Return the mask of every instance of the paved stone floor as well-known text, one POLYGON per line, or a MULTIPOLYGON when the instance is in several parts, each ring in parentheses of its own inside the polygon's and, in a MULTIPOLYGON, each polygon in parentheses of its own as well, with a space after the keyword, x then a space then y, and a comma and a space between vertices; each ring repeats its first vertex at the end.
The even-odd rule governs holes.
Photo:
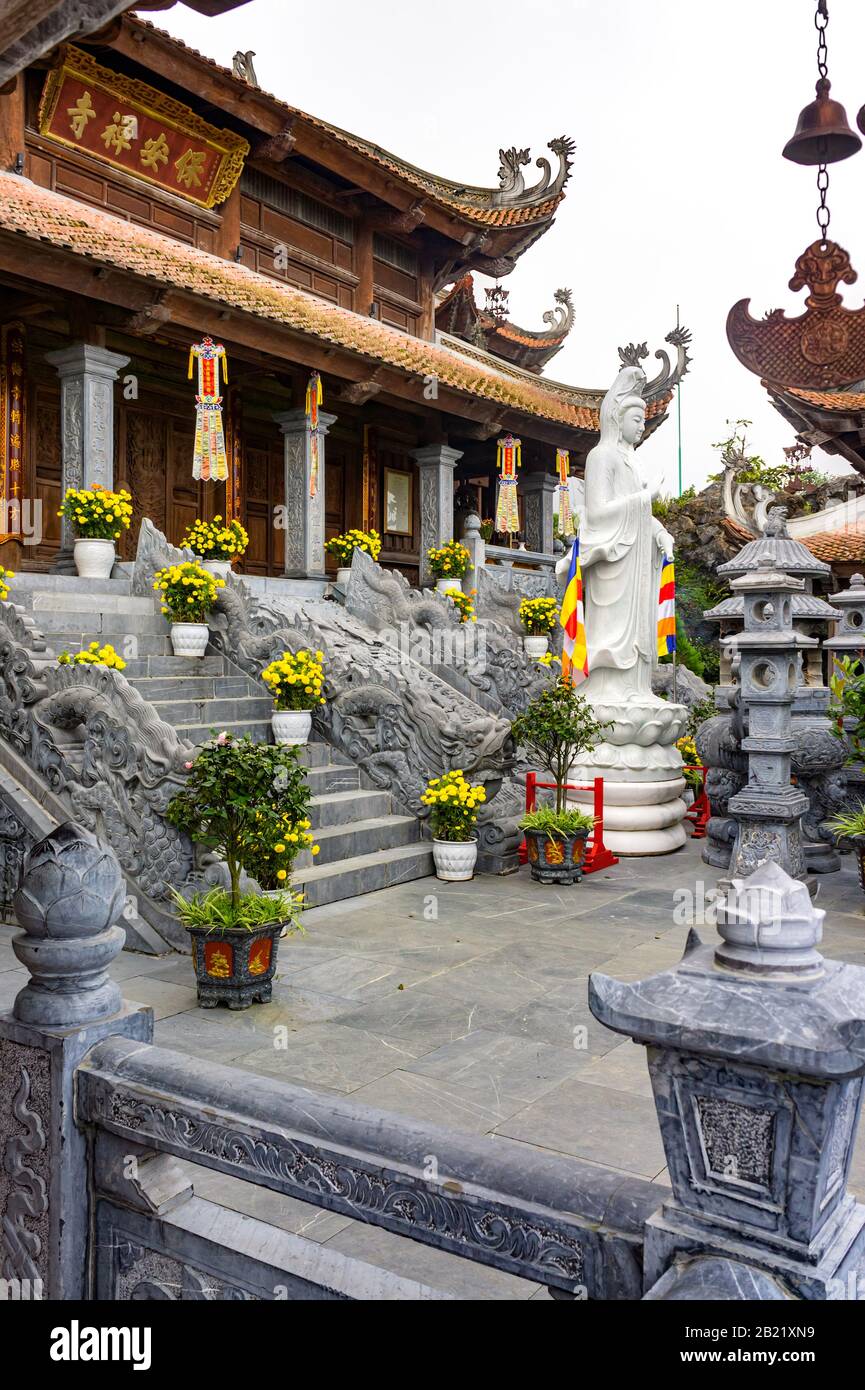
MULTIPOLYGON (((197 1010, 188 958, 158 960, 124 952, 112 968, 128 998, 154 1006, 157 1043, 315 1088, 343 1093, 370 1105, 513 1144, 525 1144, 664 1181, 666 1174, 643 1049, 594 1022, 587 1005, 587 975, 596 969, 622 979, 639 979, 679 960, 692 914, 680 902, 687 889, 699 913, 700 893, 714 886, 715 874, 701 863, 699 842, 690 841, 678 854, 654 860, 627 860, 566 890, 533 884, 527 868, 515 875, 450 885, 426 878, 308 913, 306 936, 283 940, 273 1002, 239 1013, 197 1010)), ((544 1289, 330 1213, 197 1168, 196 1192, 351 1254, 468 1298, 547 1298, 544 1289)), ((824 954, 865 965, 865 902, 849 856, 841 872, 820 879, 817 904, 825 909, 824 954)), ((25 978, 9 945, 12 928, 0 928, 0 1009, 8 1007, 25 978)), ((865 1199, 865 1143, 860 1135, 851 1187, 865 1199)), ((715 939, 714 928, 702 927, 703 940, 715 939)))

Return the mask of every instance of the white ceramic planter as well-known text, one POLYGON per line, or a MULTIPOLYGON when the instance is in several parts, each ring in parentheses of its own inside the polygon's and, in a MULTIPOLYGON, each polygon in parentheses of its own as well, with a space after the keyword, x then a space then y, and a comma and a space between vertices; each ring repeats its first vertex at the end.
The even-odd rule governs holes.
POLYGON ((208 625, 203 623, 175 623, 171 624, 170 634, 173 649, 175 656, 192 657, 204 657, 209 635, 208 625))
POLYGON ((436 583, 436 590, 440 593, 447 594, 448 590, 455 588, 461 589, 461 580, 456 577, 439 578, 436 583))
POLYGON ((276 744, 284 745, 302 745, 307 743, 311 729, 312 715, 311 710, 274 710, 272 716, 272 727, 276 744))
POLYGON ((523 641, 526 654, 533 659, 538 659, 547 653, 549 645, 549 638, 545 635, 525 635, 523 641))
POLYGON ((78 576, 90 579, 106 579, 110 578, 115 559, 115 546, 113 540, 80 538, 75 540, 73 553, 78 576))
POLYGON ((202 568, 216 577, 226 580, 232 569, 231 561, 211 559, 203 559, 199 558, 199 562, 202 568))
POLYGON ((448 881, 464 881, 472 878, 477 857, 477 839, 463 842, 441 840, 433 838, 433 855, 437 878, 448 881))
POLYGON ((343 588, 347 587, 351 576, 351 566, 337 568, 336 583, 343 588))

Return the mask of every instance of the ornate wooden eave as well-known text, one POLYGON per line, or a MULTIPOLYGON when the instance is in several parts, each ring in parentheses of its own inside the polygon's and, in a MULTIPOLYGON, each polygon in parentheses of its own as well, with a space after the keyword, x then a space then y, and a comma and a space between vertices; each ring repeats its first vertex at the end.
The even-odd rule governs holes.
POLYGON ((436 327, 475 346, 484 347, 494 355, 538 374, 561 348, 574 323, 574 309, 571 291, 563 288, 555 292, 555 308, 544 312, 543 319, 547 327, 542 330, 525 329, 510 320, 479 307, 475 298, 473 278, 468 273, 457 281, 450 292, 441 300, 436 312, 436 327))
POLYGON ((418 217, 418 204, 423 200, 423 226, 454 244, 455 262, 494 274, 507 274, 520 254, 550 226, 570 175, 574 145, 566 136, 551 141, 548 147, 556 159, 556 169, 545 156, 536 160, 541 176, 530 185, 522 172, 529 161, 528 150, 499 151, 499 185, 496 189, 464 185, 420 169, 377 145, 296 108, 246 81, 142 18, 127 14, 102 43, 152 74, 194 93, 247 126, 253 150, 272 149, 275 158, 302 157, 347 180, 411 221, 418 217))
POLYGON ((837 390, 865 378, 865 306, 854 310, 846 309, 837 290, 839 283, 852 284, 858 279, 847 252, 838 243, 816 241, 798 259, 789 287, 796 291, 809 287, 805 312, 797 318, 787 318, 783 309, 774 309, 758 320, 749 313, 750 300, 741 300, 730 310, 727 321, 727 338, 734 353, 747 368, 765 380, 773 388, 801 388, 821 391, 837 390))

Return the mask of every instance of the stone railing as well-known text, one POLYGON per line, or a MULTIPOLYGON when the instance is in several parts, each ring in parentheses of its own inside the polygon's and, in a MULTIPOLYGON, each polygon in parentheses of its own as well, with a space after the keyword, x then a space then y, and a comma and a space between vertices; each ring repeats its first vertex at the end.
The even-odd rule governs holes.
POLYGON ((89 833, 66 824, 32 849, 14 905, 22 928, 12 945, 31 977, 0 1024, 0 1270, 19 1291, 55 1299, 172 1299, 447 1298, 449 1294, 388 1273, 195 1195, 188 1164, 204 1167, 539 1283, 555 1297, 623 1300, 694 1297, 780 1299, 854 1298, 865 1259, 865 1210, 845 1191, 865 1064, 865 968, 823 960, 815 950, 822 918, 803 889, 774 866, 735 888, 719 913, 722 944, 714 953, 693 935, 680 966, 628 985, 597 975, 590 980, 590 1005, 600 1021, 645 1043, 673 1190, 599 1166, 451 1131, 152 1045, 152 1011, 124 1003, 106 968, 123 943, 116 922, 124 894, 119 864, 89 833))

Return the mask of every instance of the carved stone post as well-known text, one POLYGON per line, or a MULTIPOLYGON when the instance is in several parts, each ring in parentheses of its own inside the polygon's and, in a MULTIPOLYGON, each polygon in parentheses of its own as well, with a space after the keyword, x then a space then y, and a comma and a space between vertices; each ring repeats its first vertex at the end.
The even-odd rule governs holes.
MULTIPOLYGON (((857 572, 851 576, 848 588, 830 596, 833 607, 841 613, 841 620, 832 636, 824 642, 833 669, 829 675, 837 673, 837 662, 847 656, 865 670, 865 577, 857 572)), ((865 762, 858 760, 845 766, 846 789, 844 809, 854 812, 865 802, 865 762)), ((848 715, 844 722, 846 728, 851 729, 857 721, 848 715)))
POLYGON ((435 444, 413 450, 411 455, 417 463, 419 471, 421 532, 420 539, 420 586, 433 582, 427 564, 427 550, 437 548, 453 538, 453 473, 462 453, 444 444, 435 444))
POLYGON ((824 959, 817 950, 824 913, 812 905, 805 885, 793 881, 776 863, 767 863, 744 882, 737 879, 716 913, 723 944, 715 951, 692 932, 680 964, 642 981, 623 983, 596 973, 589 979, 589 1007, 603 1024, 645 1045, 673 1195, 645 1226, 644 1280, 648 1298, 710 1298, 858 1298, 865 1264, 865 1206, 856 1203, 846 1188, 860 1106, 865 1065, 865 968, 824 959), (762 1292, 748 1291, 755 1269, 762 1292))
POLYGON ((302 408, 274 415, 284 439, 285 495, 285 572, 287 577, 323 579, 325 575, 325 470, 326 437, 337 416, 320 411, 318 415, 318 462, 314 492, 312 497, 313 452, 312 433, 308 417, 302 408))
POLYGON ((523 472, 518 486, 524 499, 525 544, 528 550, 552 555, 553 551, 554 501, 558 481, 553 474, 542 472, 523 472))
POLYGON ((73 1079, 76 1066, 95 1043, 116 1033, 148 1043, 153 1037, 152 1010, 125 1003, 106 969, 124 944, 124 931, 115 925, 124 905, 125 887, 117 857, 88 831, 66 822, 38 843, 28 853, 13 908, 23 931, 13 938, 13 950, 32 977, 17 995, 11 1012, 0 1014, 0 1277, 18 1282, 18 1296, 79 1300, 87 1296, 88 1177, 85 1135, 74 1124, 73 1079))
POLYGON ((485 558, 486 544, 481 533, 481 519, 476 513, 470 512, 465 515, 462 539, 463 545, 468 549, 471 556, 471 568, 462 581, 463 590, 468 593, 474 588, 478 588, 479 577, 485 566, 485 558))
POLYGON ((804 879, 806 872, 800 829, 801 816, 809 809, 808 797, 791 783, 791 757, 796 745, 791 729, 791 711, 798 684, 800 651, 817 646, 817 639, 802 636, 793 630, 791 595, 803 592, 803 581, 769 569, 752 572, 732 581, 731 588, 744 596, 744 631, 735 639, 740 657, 740 686, 742 707, 747 711, 747 736, 742 741, 742 750, 748 754, 748 782, 729 800, 728 811, 738 824, 730 864, 731 878, 747 875, 767 860, 774 860, 795 878, 804 879))
MULTIPOLYGON (((114 385, 119 373, 129 362, 129 358, 101 347, 79 342, 69 347, 47 354, 45 359, 56 368, 61 382, 62 477, 61 493, 72 487, 89 487, 96 484, 112 489, 114 481, 114 385)), ((62 554, 71 551, 75 535, 69 522, 64 516, 61 535, 62 554)))

